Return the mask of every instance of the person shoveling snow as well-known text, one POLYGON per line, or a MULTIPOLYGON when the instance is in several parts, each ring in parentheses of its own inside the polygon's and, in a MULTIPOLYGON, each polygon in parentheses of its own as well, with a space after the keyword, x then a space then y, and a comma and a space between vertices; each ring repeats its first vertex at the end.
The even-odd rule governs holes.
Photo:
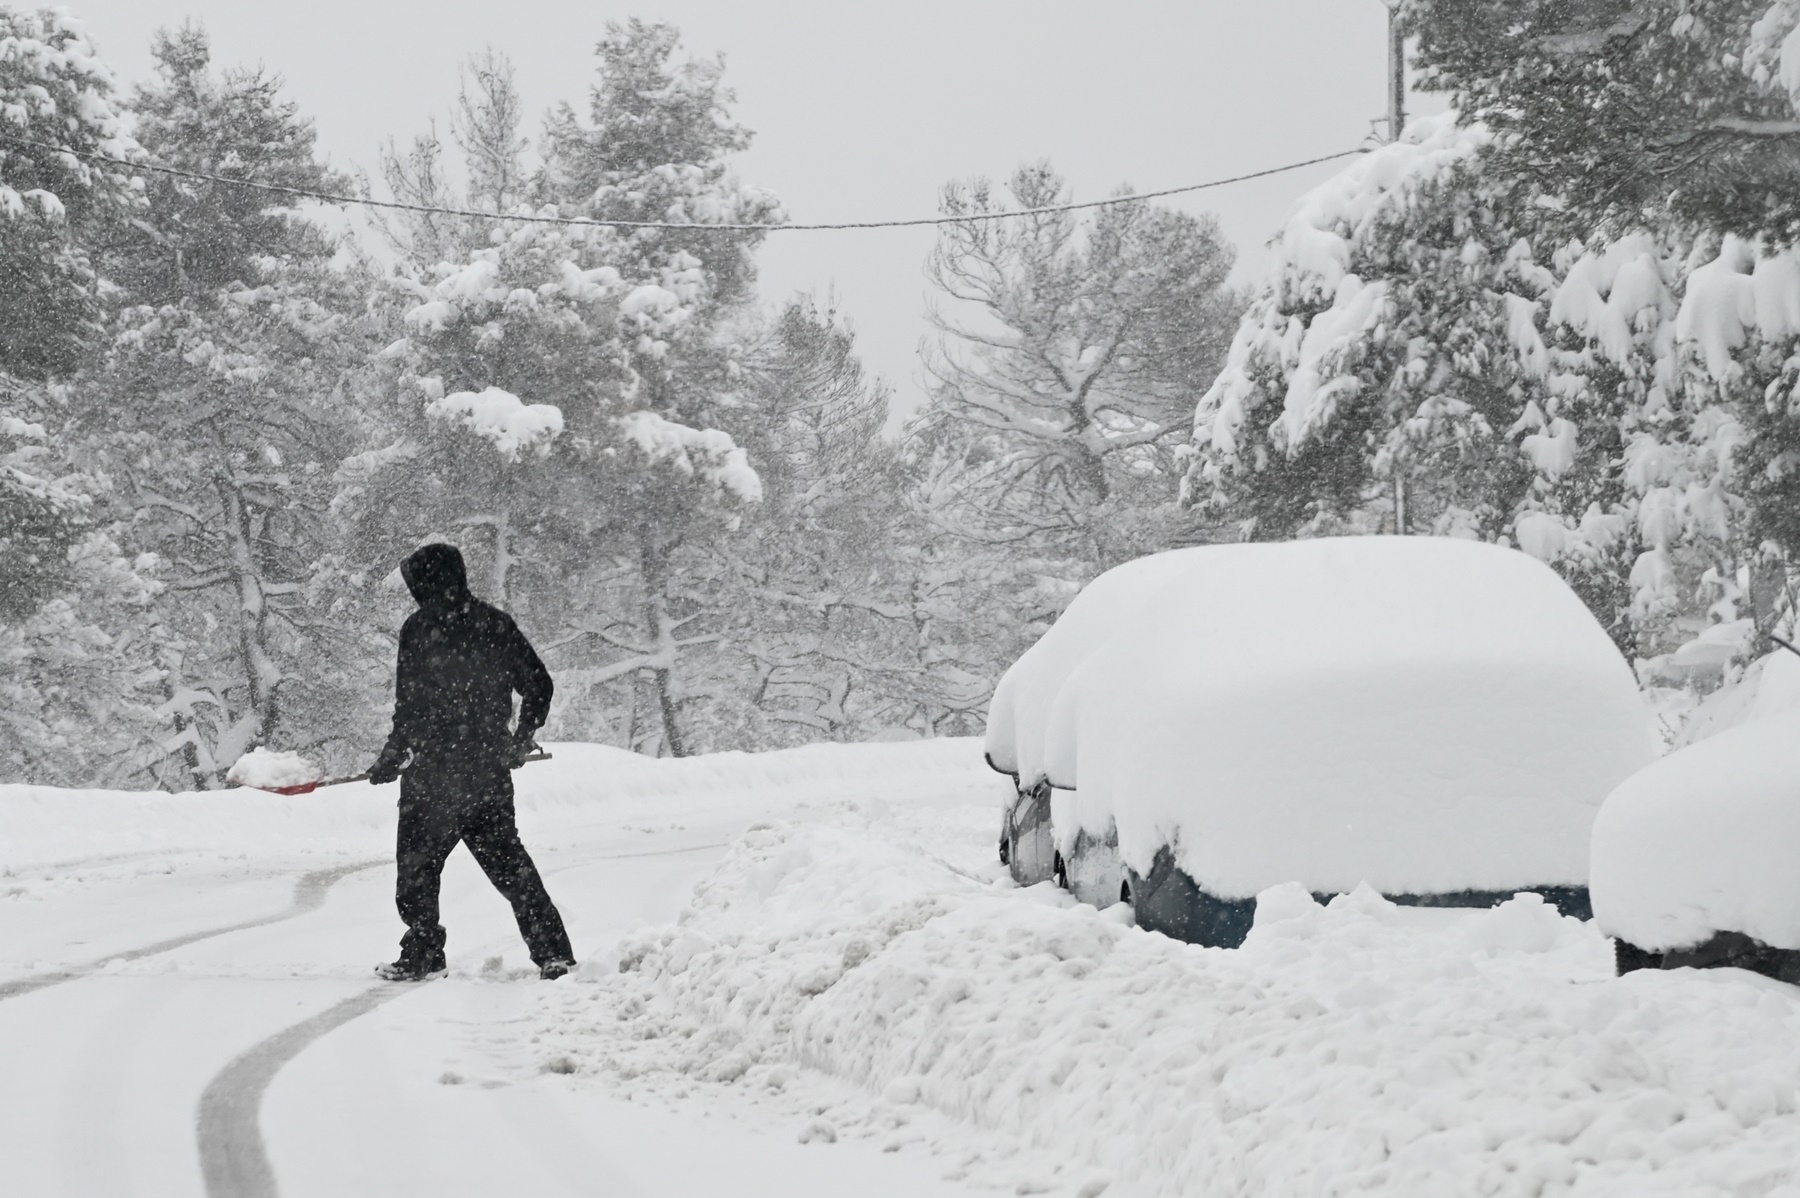
POLYGON ((510 903, 533 960, 546 980, 561 977, 573 967, 573 952, 561 918, 517 832, 511 771, 534 756, 534 736, 547 716, 553 692, 552 677, 511 617, 470 594, 461 552, 447 544, 428 544, 407 557, 400 572, 420 608, 403 624, 398 652, 395 714, 390 738, 367 776, 374 785, 400 779, 396 905, 407 926, 398 960, 376 968, 388 980, 424 980, 446 970, 446 932, 439 922, 439 892, 443 865, 458 842, 465 843, 485 874, 510 903), (509 730, 514 691, 522 697, 516 730, 509 730))

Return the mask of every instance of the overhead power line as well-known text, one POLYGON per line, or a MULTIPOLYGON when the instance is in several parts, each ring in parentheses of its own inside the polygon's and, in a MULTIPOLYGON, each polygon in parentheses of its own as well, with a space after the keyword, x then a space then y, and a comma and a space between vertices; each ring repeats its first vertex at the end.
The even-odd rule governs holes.
POLYGON ((1151 192, 1042 207, 895 220, 802 223, 684 222, 591 218, 450 208, 333 193, 183 169, 149 161, 136 161, 0 133, 0 143, 29 147, 140 171, 332 203, 423 214, 508 222, 634 229, 730 232, 797 232, 942 226, 1094 209, 1196 192, 1285 173, 1367 152, 1357 148, 1227 178, 1151 192))

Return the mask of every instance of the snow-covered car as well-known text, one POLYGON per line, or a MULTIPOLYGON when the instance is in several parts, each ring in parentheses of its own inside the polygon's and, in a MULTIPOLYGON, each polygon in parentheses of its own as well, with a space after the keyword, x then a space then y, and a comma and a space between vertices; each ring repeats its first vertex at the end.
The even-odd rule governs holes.
POLYGON ((1795 868, 1795 847, 1800 844, 1800 711, 1789 710, 1731 728, 1673 752, 1622 782, 1603 803, 1592 835, 1591 888, 1597 927, 1615 939, 1618 969, 1736 966, 1800 984, 1800 871, 1795 868))
POLYGON ((1112 606, 1122 613, 1063 676, 1037 729, 1042 741, 1018 777, 1047 781, 1050 838, 1070 888, 1087 902, 1130 901, 1140 925, 1203 944, 1236 945, 1251 927, 1258 892, 1292 881, 1323 897, 1368 884, 1398 903, 1491 906, 1520 891, 1537 891, 1567 914, 1587 915, 1588 837, 1601 800, 1654 756, 1654 736, 1632 670, 1581 600, 1546 566, 1516 549, 1446 538, 1354 537, 1191 550, 1171 577, 1144 578, 1149 595, 1112 606))
POLYGON ((1052 703, 1063 683, 1097 646, 1130 621, 1133 613, 1165 584, 1194 566, 1203 547, 1169 551, 1131 560, 1104 573, 1085 586, 1046 633, 1002 676, 990 703, 984 748, 988 765, 1013 779, 1013 792, 1003 808, 999 853, 1016 881, 1027 886, 1053 878, 1067 886, 1066 865, 1053 840, 1051 787, 1044 763, 1044 728, 1052 703))

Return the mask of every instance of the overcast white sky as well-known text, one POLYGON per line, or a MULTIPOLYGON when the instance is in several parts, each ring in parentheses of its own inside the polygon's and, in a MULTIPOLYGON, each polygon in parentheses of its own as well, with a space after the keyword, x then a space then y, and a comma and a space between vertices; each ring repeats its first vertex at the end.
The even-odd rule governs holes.
MULTIPOLYGON (((1003 176, 1023 161, 1049 156, 1083 199, 1101 197, 1123 182, 1146 191, 1233 175, 1356 146, 1383 112, 1386 8, 1380 0, 781 0, 645 0, 617 8, 582 0, 68 0, 124 81, 146 76, 151 31, 192 17, 206 25, 221 64, 260 63, 286 77, 289 94, 316 120, 323 152, 337 165, 373 168, 386 137, 407 138, 450 110, 460 61, 490 43, 513 58, 528 107, 539 111, 558 99, 584 100, 604 22, 634 16, 677 23, 693 53, 724 52, 740 119, 758 135, 738 166, 744 180, 778 193, 795 221, 930 216, 944 181, 976 175, 1003 176)), ((859 331, 866 361, 893 384, 907 407, 917 401, 929 230, 774 234, 761 253, 763 289, 771 301, 795 290, 835 291, 859 331)), ((1263 243, 1293 199, 1336 167, 1326 166, 1183 198, 1181 207, 1217 213, 1240 252, 1240 277, 1260 271, 1263 243)))

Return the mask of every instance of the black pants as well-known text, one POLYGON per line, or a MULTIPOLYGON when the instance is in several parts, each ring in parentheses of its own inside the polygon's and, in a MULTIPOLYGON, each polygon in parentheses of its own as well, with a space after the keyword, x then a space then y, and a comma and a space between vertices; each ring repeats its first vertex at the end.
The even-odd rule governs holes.
POLYGON ((396 906, 407 928, 401 942, 401 960, 435 964, 443 959, 447 933, 439 921, 441 871, 457 843, 465 843, 485 874, 510 904, 533 961, 540 966, 554 960, 573 961, 573 953, 563 922, 517 832, 510 775, 481 776, 489 772, 433 768, 422 762, 409 769, 402 783, 398 825, 396 906))

